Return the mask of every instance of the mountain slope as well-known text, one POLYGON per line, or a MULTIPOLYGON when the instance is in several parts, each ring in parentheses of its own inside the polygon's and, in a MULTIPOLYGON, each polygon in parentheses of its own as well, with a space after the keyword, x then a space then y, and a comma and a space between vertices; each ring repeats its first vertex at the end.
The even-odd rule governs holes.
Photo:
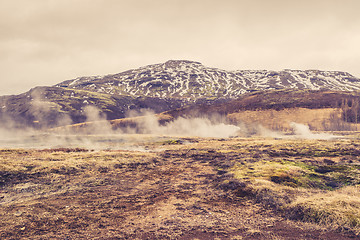
POLYGON ((146 96, 164 98, 186 98, 190 100, 196 100, 200 98, 235 98, 244 93, 255 90, 284 89, 288 88, 295 89, 305 89, 318 90, 322 89, 347 91, 360 90, 360 80, 348 73, 343 72, 331 71, 308 70, 304 71, 297 70, 271 71, 263 70, 253 71, 249 70, 229 71, 213 68, 206 67, 198 62, 179 60, 173 60, 160 64, 151 65, 120 73, 104 76, 88 77, 83 77, 66 81, 55 86, 77 89, 81 89, 114 95, 146 96))
POLYGON ((340 130, 338 131, 358 129, 360 121, 360 92, 356 92, 315 90, 299 90, 287 89, 285 90, 276 90, 260 91, 252 93, 247 93, 236 99, 223 103, 208 105, 198 105, 172 110, 163 113, 161 114, 169 119, 175 119, 180 117, 193 118, 201 117, 212 118, 212 116, 219 116, 234 124, 239 124, 256 125, 260 124, 270 129, 277 130, 288 130, 290 122, 297 122, 309 125, 312 130, 340 130))
MULTIPOLYGON (((214 123, 230 123, 235 125, 239 125, 248 130, 257 129, 260 124, 268 129, 286 131, 291 129, 291 122, 301 123, 309 126, 311 130, 326 131, 336 131, 353 130, 358 129, 360 121, 360 92, 312 90, 299 90, 287 89, 285 90, 276 90, 260 91, 244 94, 240 97, 236 99, 221 103, 216 103, 204 105, 198 104, 175 109, 157 114, 156 117, 159 125, 165 125, 176 122, 178 118, 193 119, 209 119, 214 123)), ((111 120, 109 123, 113 129, 121 129, 126 132, 129 130, 139 133, 150 132, 157 129, 156 119, 151 116, 144 116, 111 120)), ((88 122, 69 126, 65 129, 75 132, 87 131, 87 129, 94 129, 97 123, 93 122, 88 122)))
MULTIPOLYGON (((106 120, 124 118, 129 110, 149 109, 156 113, 167 111, 196 104, 209 105, 216 103, 225 103, 255 91, 284 89, 301 90, 319 90, 352 91, 360 90, 360 80, 345 72, 309 70, 305 71, 293 70, 286 70, 278 72, 262 70, 256 71, 247 70, 237 71, 227 71, 219 69, 206 67, 198 62, 179 60, 172 60, 164 63, 151 65, 120 73, 103 76, 83 77, 62 82, 52 87, 36 87, 25 93, 13 96, 0 96, 0 120, 2 126, 10 122, 11 124, 35 127, 53 127, 73 123, 80 123, 88 120, 84 109, 89 106, 95 106, 106 120)), ((257 95, 262 98, 261 92, 257 95)))
POLYGON ((147 97, 140 97, 113 95, 82 90, 57 87, 36 87, 25 93, 18 95, 0 97, 0 128, 8 125, 34 127, 40 128, 47 127, 52 127, 74 123, 89 121, 89 115, 98 115, 98 118, 110 120, 113 119, 124 118, 128 112, 132 110, 149 109, 157 113, 177 108, 183 106, 182 100, 173 99, 163 99, 147 97), (88 106, 97 107, 90 113, 85 111, 88 106))

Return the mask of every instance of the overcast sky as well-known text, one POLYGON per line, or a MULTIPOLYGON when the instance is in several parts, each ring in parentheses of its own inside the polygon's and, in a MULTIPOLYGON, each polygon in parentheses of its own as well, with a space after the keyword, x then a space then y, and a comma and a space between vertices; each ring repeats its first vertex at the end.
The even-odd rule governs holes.
POLYGON ((0 95, 21 93, 40 85, 53 85, 62 81, 82 76, 116 73, 146 65, 164 62, 170 59, 184 59, 202 62, 206 66, 232 70, 254 69, 281 70, 286 68, 306 70, 311 69, 346 71, 360 78, 360 0, 161 0, 0 0, 0 95))

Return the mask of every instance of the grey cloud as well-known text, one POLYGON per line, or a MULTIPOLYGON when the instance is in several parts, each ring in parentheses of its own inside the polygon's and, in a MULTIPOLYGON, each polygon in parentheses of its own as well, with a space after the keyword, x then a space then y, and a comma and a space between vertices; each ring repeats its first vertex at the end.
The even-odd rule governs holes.
POLYGON ((265 0, 156 0, 152 1, 144 0, 47 0, 5 0, 0 2, 0 63, 2 67, 0 81, 6 82, 0 94, 23 91, 36 85, 52 85, 69 78, 85 75, 95 75, 119 72, 149 64, 161 62, 171 59, 187 59, 200 61, 206 65, 230 70, 237 69, 270 69, 295 68, 299 69, 318 68, 325 70, 342 70, 360 76, 360 71, 354 62, 360 62, 359 38, 358 29, 360 18, 357 12, 360 7, 360 2, 356 0, 313 1, 265 0))

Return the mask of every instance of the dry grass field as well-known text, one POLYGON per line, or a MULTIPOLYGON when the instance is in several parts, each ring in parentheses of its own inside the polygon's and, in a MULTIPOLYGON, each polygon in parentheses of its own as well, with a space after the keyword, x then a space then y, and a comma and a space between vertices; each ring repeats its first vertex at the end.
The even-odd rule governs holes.
MULTIPOLYGON (((333 126, 337 123, 332 119, 336 118, 339 119, 340 112, 339 109, 331 108, 318 109, 296 108, 288 108, 290 109, 276 110, 271 109, 265 110, 261 110, 251 111, 249 110, 236 113, 229 114, 228 118, 234 122, 242 122, 247 125, 256 124, 260 124, 264 127, 270 129, 285 131, 290 131, 291 127, 288 123, 293 122, 309 125, 312 130, 322 131, 326 131, 331 129, 335 129, 339 126, 333 126)), ((342 122, 343 126, 346 124, 342 122)))
POLYGON ((74 148, 42 149, 0 149, 0 239, 6 239, 360 239, 360 141, 356 138, 337 139, 332 141, 264 138, 237 138, 221 139, 199 138, 174 138, 165 140, 160 138, 156 141, 134 143, 141 151, 117 150, 97 150, 74 148))

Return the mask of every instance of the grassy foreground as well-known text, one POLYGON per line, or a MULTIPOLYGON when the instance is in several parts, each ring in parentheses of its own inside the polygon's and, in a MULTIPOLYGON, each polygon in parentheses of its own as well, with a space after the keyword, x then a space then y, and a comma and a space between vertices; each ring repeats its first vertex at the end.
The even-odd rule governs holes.
POLYGON ((328 141, 304 140, 279 140, 259 138, 210 139, 188 138, 176 138, 165 141, 142 143, 145 151, 94 151, 86 149, 49 149, 41 150, 7 149, 0 150, 0 239, 192 239, 349 239, 360 238, 360 141, 348 139, 328 141))
POLYGON ((335 230, 350 230, 358 234, 360 233, 360 165, 359 157, 360 153, 358 141, 345 141, 282 141, 274 143, 265 142, 256 144, 251 143, 244 148, 243 144, 233 146, 234 149, 238 148, 246 157, 240 161, 236 161, 233 167, 226 169, 234 174, 234 178, 239 180, 238 184, 242 187, 237 189, 241 195, 254 198, 263 205, 278 211, 288 218, 321 224, 335 230))

